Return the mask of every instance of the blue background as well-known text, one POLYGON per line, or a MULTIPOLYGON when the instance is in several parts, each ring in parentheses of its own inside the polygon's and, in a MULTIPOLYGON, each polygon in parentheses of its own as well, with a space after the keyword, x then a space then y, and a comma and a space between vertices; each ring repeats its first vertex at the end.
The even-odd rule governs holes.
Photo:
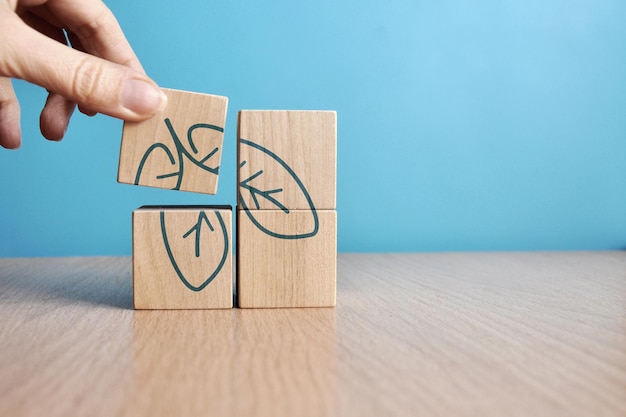
POLYGON ((339 251, 555 250, 624 248, 626 237, 626 2, 605 0, 571 1, 474 1, 321 0, 313 2, 275 1, 184 2, 136 0, 108 2, 148 73, 163 87, 226 95, 230 99, 219 191, 216 197, 116 184, 116 177, 122 122, 104 116, 88 117, 76 113, 63 143, 47 143, 38 132, 38 112, 46 97, 41 89, 17 80, 15 87, 22 104, 23 146, 18 152, 0 151, 0 256, 129 255, 131 250, 131 211, 142 204, 235 204, 235 160, 236 112, 240 109, 335 109, 338 113, 338 195, 339 251))

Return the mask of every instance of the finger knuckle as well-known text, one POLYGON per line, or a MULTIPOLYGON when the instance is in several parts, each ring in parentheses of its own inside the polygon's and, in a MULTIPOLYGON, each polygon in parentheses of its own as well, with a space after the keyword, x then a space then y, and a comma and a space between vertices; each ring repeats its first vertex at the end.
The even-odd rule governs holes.
POLYGON ((72 87, 72 93, 78 103, 89 103, 96 99, 101 86, 104 81, 104 71, 101 65, 92 59, 87 58, 80 60, 76 67, 72 87))
POLYGON ((87 41, 95 37, 102 32, 103 28, 107 27, 112 15, 109 9, 103 7, 99 12, 86 22, 73 28, 73 32, 77 35, 77 37, 84 41, 87 41))

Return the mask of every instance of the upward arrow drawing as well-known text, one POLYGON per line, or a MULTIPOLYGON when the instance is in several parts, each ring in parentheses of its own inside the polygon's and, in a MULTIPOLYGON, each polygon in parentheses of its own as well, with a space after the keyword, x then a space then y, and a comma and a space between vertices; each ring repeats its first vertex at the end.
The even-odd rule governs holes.
MULTIPOLYGON (((267 200, 288 215, 289 209, 271 195, 284 191, 280 188, 271 190, 261 190, 252 185, 248 184, 254 179, 263 174, 263 170, 259 170, 259 171, 252 175, 246 179, 240 182, 240 187, 241 187, 249 191, 254 201, 256 208, 260 210, 260 205, 258 200, 257 195, 267 200)), ((242 165, 246 164, 244 162, 242 165)))
POLYGON ((201 235, 202 223, 205 222, 209 228, 212 233, 214 228, 209 220, 206 215, 204 211, 200 211, 198 216, 198 220, 196 224, 183 235, 183 238, 187 238, 192 232, 196 232, 195 241, 195 256, 198 257, 200 256, 200 243, 201 235))

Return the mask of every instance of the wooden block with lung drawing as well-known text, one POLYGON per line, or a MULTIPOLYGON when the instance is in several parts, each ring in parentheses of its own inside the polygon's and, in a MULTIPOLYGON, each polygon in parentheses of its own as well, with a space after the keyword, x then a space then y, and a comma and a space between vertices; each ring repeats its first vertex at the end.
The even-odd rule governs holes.
POLYGON ((242 308, 311 307, 331 307, 336 305, 336 239, 337 217, 335 210, 291 210, 287 213, 281 210, 237 210, 237 292, 238 306, 242 308))
POLYGON ((238 206, 243 209, 258 210, 290 209, 305 210, 336 210, 336 111, 260 111, 244 110, 239 113, 238 128, 238 173, 239 195, 238 206))
POLYGON ((168 98, 168 103, 163 112, 143 122, 124 122, 118 173, 118 182, 123 183, 210 194, 217 193, 218 179, 228 99, 225 97, 167 89, 163 89, 168 98))
POLYGON ((231 249, 232 211, 231 206, 145 206, 133 211, 133 287, 134 305, 136 309, 206 309, 233 308, 232 264, 231 249))

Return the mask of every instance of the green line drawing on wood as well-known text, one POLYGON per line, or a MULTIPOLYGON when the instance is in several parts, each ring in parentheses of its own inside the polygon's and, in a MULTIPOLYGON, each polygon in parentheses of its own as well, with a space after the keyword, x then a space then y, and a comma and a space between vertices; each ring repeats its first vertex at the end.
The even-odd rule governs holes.
MULTIPOLYGON (((164 122, 175 145, 176 158, 168 146, 160 142, 155 143, 148 148, 141 159, 135 176, 134 185, 139 185, 144 168, 150 155, 154 152, 158 150, 164 151, 174 169, 178 164, 178 168, 171 172, 155 176, 158 180, 172 177, 177 177, 177 181, 172 190, 179 190, 182 183, 184 171, 184 163, 186 159, 199 168, 217 175, 219 174, 219 165, 216 167, 210 167, 205 164, 219 151, 219 146, 213 149, 207 154, 198 159, 186 149, 173 127, 169 118, 165 118, 164 122)), ((193 153, 199 153, 193 138, 193 132, 197 129, 209 129, 224 133, 224 128, 215 125, 203 123, 197 123, 189 127, 187 131, 187 142, 193 153)))
MULTIPOLYGON (((222 269, 228 256, 229 242, 228 232, 223 219, 219 211, 215 210, 214 212, 219 223, 219 228, 224 238, 224 246, 220 261, 215 270, 198 286, 192 285, 182 272, 173 254, 167 232, 166 227, 165 212, 160 210, 160 219, 161 231, 164 245, 171 264, 180 279, 186 287, 193 291, 198 292, 202 290, 212 282, 222 269)), ((197 222, 181 237, 185 240, 195 233, 195 257, 198 258, 208 252, 213 253, 213 251, 202 251, 200 244, 202 231, 208 229, 208 233, 215 232, 215 227, 211 224, 204 210, 200 210, 198 216, 197 222)))
MULTIPOLYGON (((259 210, 261 206, 258 199, 264 199, 286 214, 290 213, 289 209, 279 200, 279 194, 283 192, 283 188, 277 188, 269 190, 262 190, 251 184, 255 179, 260 177, 264 174, 265 170, 259 170, 239 182, 239 202, 247 216, 255 226, 265 233, 273 237, 283 239, 303 239, 315 236, 319 230, 319 219, 315 206, 309 193, 300 179, 293 169, 280 157, 270 150, 262 146, 244 138, 240 138, 240 144, 250 147, 268 156, 279 165, 278 166, 285 170, 289 178, 293 179, 306 200, 313 218, 313 226, 312 230, 302 233, 280 233, 271 230, 261 224, 254 216, 252 210, 259 210), (242 196, 242 191, 249 192, 254 203, 254 208, 249 208, 242 196)), ((241 161, 240 168, 246 165, 248 161, 241 161)))

